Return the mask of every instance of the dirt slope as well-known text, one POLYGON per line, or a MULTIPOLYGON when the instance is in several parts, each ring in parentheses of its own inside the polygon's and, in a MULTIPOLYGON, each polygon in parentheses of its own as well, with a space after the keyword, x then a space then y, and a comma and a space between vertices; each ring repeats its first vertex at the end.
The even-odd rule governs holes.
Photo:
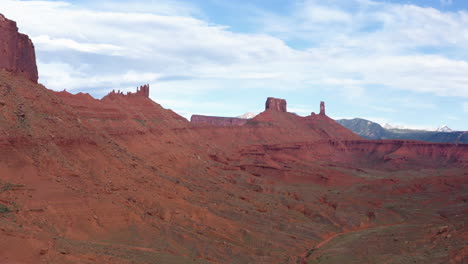
POLYGON ((97 100, 87 95, 51 91, 24 78, 1 71, 0 160, 0 255, 3 263, 292 263, 299 261, 310 263, 339 263, 340 257, 352 254, 357 263, 385 255, 389 263, 398 263, 409 247, 421 263, 437 263, 450 260, 455 263, 467 255, 464 249, 466 210, 466 146, 415 142, 389 141, 376 142, 361 140, 323 116, 303 118, 287 113, 266 112, 242 127, 220 127, 193 125, 174 113, 143 97, 120 97, 97 100), (379 251, 369 250, 357 255, 351 252, 369 247, 352 241, 365 238, 381 244, 379 251), (409 243, 385 243, 394 236, 409 243), (438 250, 433 254, 427 254, 424 248, 438 250), (446 226, 448 230, 439 235, 439 229, 446 226))

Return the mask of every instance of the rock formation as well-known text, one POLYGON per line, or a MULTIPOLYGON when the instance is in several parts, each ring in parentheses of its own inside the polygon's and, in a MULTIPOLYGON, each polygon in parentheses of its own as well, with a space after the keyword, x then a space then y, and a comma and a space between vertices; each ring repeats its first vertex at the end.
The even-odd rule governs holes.
POLYGON ((145 84, 147 85, 140 86, 139 90, 137 87, 137 91, 135 95, 138 95, 149 98, 149 84, 145 84))
POLYGON ((326 115, 325 112, 325 102, 321 101, 320 106, 320 113, 318 114, 322 115, 326 115))
POLYGON ((266 103, 265 110, 270 110, 282 112, 287 112, 287 107, 286 100, 282 99, 275 98, 271 97, 268 97, 266 103))
POLYGON ((124 92, 119 90, 117 92, 114 90, 113 90, 106 96, 103 98, 108 98, 127 97, 140 97, 149 98, 149 84, 148 84, 137 87, 137 91, 135 93, 131 92, 127 92, 125 95, 124 92))
POLYGON ((238 118, 232 117, 222 117, 210 116, 196 115, 192 115, 191 118, 191 123, 198 124, 207 124, 217 126, 240 126, 245 125, 248 121, 249 119, 238 118))
POLYGON ((19 33, 16 22, 9 20, 0 13, 0 69, 5 69, 9 71, 23 75, 32 81, 37 82, 38 78, 38 73, 36 63, 34 45, 27 35, 19 33))

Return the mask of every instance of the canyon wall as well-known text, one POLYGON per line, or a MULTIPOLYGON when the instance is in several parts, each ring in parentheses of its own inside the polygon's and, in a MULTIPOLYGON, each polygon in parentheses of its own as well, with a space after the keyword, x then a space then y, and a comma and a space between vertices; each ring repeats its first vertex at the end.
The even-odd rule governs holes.
POLYGON ((198 124, 207 124, 217 126, 242 126, 246 124, 248 120, 248 119, 237 118, 231 117, 220 117, 210 116, 196 115, 192 115, 191 119, 191 123, 198 124))
POLYGON ((282 112, 287 112, 287 105, 286 100, 282 99, 275 98, 271 97, 268 97, 265 106, 265 110, 272 110, 282 112))

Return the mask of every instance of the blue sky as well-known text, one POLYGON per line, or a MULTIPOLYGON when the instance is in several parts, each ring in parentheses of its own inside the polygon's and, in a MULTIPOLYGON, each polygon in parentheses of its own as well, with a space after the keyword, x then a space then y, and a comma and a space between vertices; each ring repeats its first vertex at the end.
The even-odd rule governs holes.
POLYGON ((108 1, 35 1, 1 0, 0 13, 18 22, 19 29, 30 36, 35 44, 41 83, 54 90, 67 90, 74 93, 86 91, 99 99, 112 89, 133 90, 139 84, 150 83, 152 100, 187 117, 193 114, 236 116, 248 112, 262 112, 266 97, 271 96, 287 99, 289 111, 304 115, 318 111, 319 101, 326 101, 328 115, 333 118, 366 118, 377 122, 416 128, 433 128, 445 124, 456 130, 468 130, 468 0, 387 1, 379 0, 290 0, 248 1, 208 0, 108 1))

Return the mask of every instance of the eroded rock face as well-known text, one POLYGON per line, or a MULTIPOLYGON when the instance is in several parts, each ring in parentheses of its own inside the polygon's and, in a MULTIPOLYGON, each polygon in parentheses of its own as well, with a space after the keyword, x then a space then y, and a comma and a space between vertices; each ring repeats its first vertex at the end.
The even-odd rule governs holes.
POLYGON ((191 123, 200 124, 208 124, 216 126, 240 126, 245 125, 248 121, 248 119, 237 118, 231 117, 222 117, 208 116, 196 115, 192 115, 191 119, 191 123))
POLYGON ((320 106, 320 115, 325 115, 325 102, 321 101, 320 106))
POLYGON ((137 91, 135 93, 131 92, 127 92, 125 95, 124 92, 119 90, 117 92, 114 90, 109 93, 102 99, 106 98, 108 99, 109 98, 111 99, 119 97, 142 97, 149 98, 149 84, 148 84, 137 87, 137 91))
POLYGON ((265 110, 271 110, 283 112, 287 112, 287 105, 286 100, 282 99, 275 98, 271 97, 268 97, 266 103, 265 110))
POLYGON ((9 20, 0 13, 0 69, 3 69, 24 75, 32 81, 37 82, 38 78, 34 46, 32 42, 27 35, 19 33, 16 22, 9 20))

